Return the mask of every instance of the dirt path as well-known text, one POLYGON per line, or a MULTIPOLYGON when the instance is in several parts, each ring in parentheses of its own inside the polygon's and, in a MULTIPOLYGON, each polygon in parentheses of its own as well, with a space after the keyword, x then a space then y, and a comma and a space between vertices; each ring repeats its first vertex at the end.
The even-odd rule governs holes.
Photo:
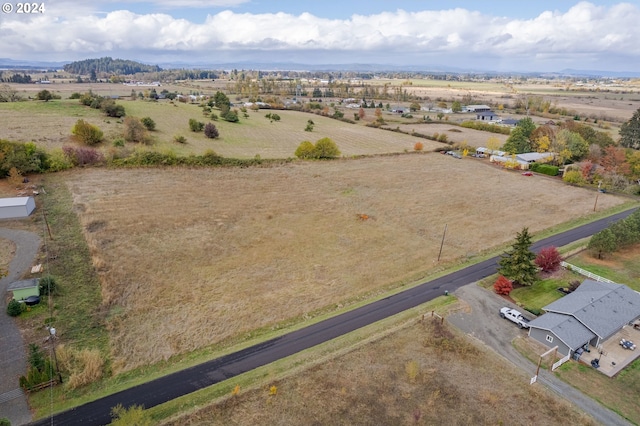
MULTIPOLYGON (((0 381, 0 418, 7 417, 13 426, 26 424, 32 420, 26 397, 18 385, 18 377, 26 373, 27 359, 21 334, 13 319, 9 317, 3 303, 0 315, 0 370, 2 374, 0 381)), ((16 251, 9 267, 8 276, 0 280, 0 295, 4 298, 7 287, 10 283, 20 278, 25 272, 29 270, 39 249, 41 240, 38 235, 24 231, 0 228, 0 237, 14 242, 16 246, 16 251)))
MULTIPOLYGON (((480 340, 498 353, 533 377, 536 370, 536 366, 517 352, 510 342, 520 334, 526 335, 526 331, 519 329, 514 323, 499 318, 499 309, 504 306, 518 308, 504 299, 484 289, 473 283, 460 288, 454 294, 470 306, 470 312, 462 312, 450 315, 448 321, 463 331, 480 340)), ((563 397, 591 416, 597 421, 606 425, 630 425, 630 423, 614 412, 604 407, 595 401, 556 377, 547 370, 541 370, 538 381, 557 394, 563 397)), ((524 382, 522 386, 529 386, 524 382)))

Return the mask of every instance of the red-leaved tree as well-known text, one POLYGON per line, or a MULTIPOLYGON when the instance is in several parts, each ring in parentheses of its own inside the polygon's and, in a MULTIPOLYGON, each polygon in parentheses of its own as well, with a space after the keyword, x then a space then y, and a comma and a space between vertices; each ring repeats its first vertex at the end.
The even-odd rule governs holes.
POLYGON ((535 260, 536 265, 541 268, 542 271, 546 273, 554 272, 559 269, 562 258, 556 247, 550 246, 552 247, 546 247, 541 249, 537 256, 535 260))
POLYGON ((509 295, 512 290, 513 290, 513 286, 512 281, 505 277, 501 275, 500 275, 494 284, 494 290, 497 294, 504 295, 509 295))

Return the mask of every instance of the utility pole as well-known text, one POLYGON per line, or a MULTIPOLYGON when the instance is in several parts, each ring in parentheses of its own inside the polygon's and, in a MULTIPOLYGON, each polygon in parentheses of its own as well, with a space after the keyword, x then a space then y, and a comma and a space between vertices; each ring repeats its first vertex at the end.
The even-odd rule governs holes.
POLYGON ((447 229, 447 224, 445 224, 445 226, 442 239, 440 248, 437 261, 439 262, 441 255, 443 247, 444 241, 445 241, 445 237, 447 229))
POLYGON ((54 327, 50 327, 49 330, 52 343, 52 349, 54 360, 56 371, 58 375, 59 383, 63 383, 62 378, 60 370, 58 364, 56 352, 55 347, 56 334, 56 330, 54 327))

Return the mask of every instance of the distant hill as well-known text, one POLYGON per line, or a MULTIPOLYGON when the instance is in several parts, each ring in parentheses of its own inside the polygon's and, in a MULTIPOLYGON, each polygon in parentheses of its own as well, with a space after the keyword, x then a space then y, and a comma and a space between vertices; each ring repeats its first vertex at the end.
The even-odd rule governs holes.
POLYGON ((155 72, 163 70, 157 65, 149 65, 130 60, 114 59, 110 57, 105 57, 96 59, 88 59, 80 61, 71 62, 63 67, 64 71, 74 74, 85 75, 90 74, 93 72, 98 73, 103 72, 121 75, 129 75, 142 72, 155 72))

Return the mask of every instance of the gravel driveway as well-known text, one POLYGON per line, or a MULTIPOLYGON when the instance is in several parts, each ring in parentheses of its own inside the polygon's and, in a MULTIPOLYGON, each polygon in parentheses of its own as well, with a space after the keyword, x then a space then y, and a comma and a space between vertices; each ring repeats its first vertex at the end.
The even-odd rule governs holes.
MULTIPOLYGON (((537 366, 521 355, 511 346, 511 341, 519 335, 526 336, 527 331, 519 329, 516 324, 499 317, 499 309, 504 306, 518 308, 490 291, 483 289, 474 283, 462 287, 455 291, 455 295, 470 306, 471 312, 467 313, 463 312, 456 313, 446 317, 449 322, 464 332, 477 338, 518 367, 533 377, 537 366)), ((546 370, 541 369, 538 381, 557 394, 567 399, 596 420, 605 425, 632 425, 628 421, 562 381, 546 370)), ((522 386, 529 386, 526 382, 522 386)))
MULTIPOLYGON (((2 373, 0 381, 0 418, 7 417, 13 426, 26 424, 32 420, 26 397, 18 385, 19 376, 26 373, 27 365, 27 359, 23 340, 19 330, 14 321, 6 312, 6 306, 3 302, 0 317, 0 369, 2 373)), ((25 231, 0 228, 0 237, 14 242, 16 246, 16 252, 9 266, 9 275, 0 280, 0 293, 3 301, 8 284, 20 278, 25 272, 29 271, 38 252, 41 240, 38 235, 25 231)))

